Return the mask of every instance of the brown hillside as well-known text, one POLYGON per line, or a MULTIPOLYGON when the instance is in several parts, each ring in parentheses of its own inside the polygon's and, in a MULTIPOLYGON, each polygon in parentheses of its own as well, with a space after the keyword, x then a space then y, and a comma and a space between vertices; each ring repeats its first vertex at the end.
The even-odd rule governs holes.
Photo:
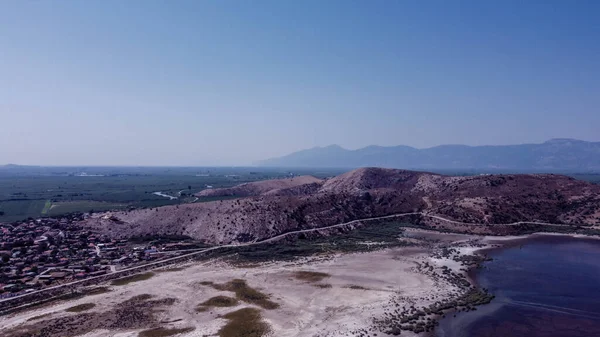
POLYGON ((321 184, 323 180, 310 176, 300 176, 291 178, 279 179, 260 181, 242 184, 229 188, 207 189, 196 194, 197 197, 235 196, 240 197, 256 196, 267 193, 278 194, 278 191, 284 190, 308 184, 321 184))
MULTIPOLYGON (((113 213, 113 217, 121 221, 106 220, 99 215, 85 223, 93 230, 115 237, 174 234, 185 235, 211 243, 223 243, 259 240, 293 230, 322 227, 354 220, 408 212, 424 212, 473 225, 458 226, 461 231, 494 234, 497 227, 490 227, 485 224, 498 224, 522 221, 534 221, 580 225, 600 224, 600 186, 557 175, 498 175, 455 177, 412 171, 372 168, 362 168, 323 182, 313 177, 302 177, 245 184, 229 189, 214 190, 212 195, 234 195, 246 198, 113 213)), ((417 222, 429 226, 448 225, 433 219, 416 217, 405 221, 417 222)))
POLYGON ((321 191, 333 193, 340 193, 344 192, 353 193, 377 189, 398 190, 406 190, 412 188, 418 181, 419 177, 424 175, 433 176, 439 176, 435 174, 422 172, 394 169, 372 168, 360 168, 340 175, 325 182, 321 191))

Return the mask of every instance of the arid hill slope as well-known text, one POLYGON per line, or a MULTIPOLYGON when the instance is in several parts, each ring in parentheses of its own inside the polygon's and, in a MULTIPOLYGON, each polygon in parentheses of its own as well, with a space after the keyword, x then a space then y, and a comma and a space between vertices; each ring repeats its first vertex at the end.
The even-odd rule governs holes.
POLYGON ((204 190, 196 194, 197 197, 210 197, 233 196, 241 197, 256 196, 263 194, 278 194, 279 191, 283 190, 292 189, 296 187, 303 187, 307 185, 318 185, 322 184, 323 180, 310 176, 300 176, 296 177, 283 179, 277 179, 254 182, 241 184, 230 188, 226 188, 210 189, 204 190))
MULTIPOLYGON (((580 225, 600 225, 600 186, 557 175, 498 175, 454 177, 422 172, 374 168, 361 168, 325 181, 308 177, 245 184, 229 189, 201 192, 201 195, 236 195, 245 198, 113 213, 112 221, 98 215, 86 222, 90 228, 115 237, 174 234, 185 235, 211 243, 223 243, 259 240, 294 230, 321 227, 359 219, 408 212, 424 212, 457 221, 473 224, 461 230, 488 234, 492 230, 485 224, 497 224, 521 221, 534 221, 580 225)), ((439 222, 422 218, 409 220, 437 227, 439 222)))

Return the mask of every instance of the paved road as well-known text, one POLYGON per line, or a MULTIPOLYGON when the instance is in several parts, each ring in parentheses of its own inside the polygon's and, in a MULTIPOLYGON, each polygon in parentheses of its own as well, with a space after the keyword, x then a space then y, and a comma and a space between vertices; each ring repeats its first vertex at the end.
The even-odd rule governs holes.
MULTIPOLYGON (((114 272, 122 274, 139 269, 144 271, 149 269, 153 266, 161 266, 171 261, 176 261, 224 248, 244 247, 277 241, 287 236, 292 235, 311 232, 347 226, 361 222, 365 222, 377 220, 381 220, 394 218, 413 215, 419 215, 436 219, 456 224, 469 225, 481 225, 481 224, 461 222, 448 219, 423 212, 409 212, 377 217, 366 218, 362 219, 354 220, 344 223, 329 226, 293 231, 282 234, 260 241, 256 241, 244 243, 221 245, 194 251, 190 253, 134 267, 124 269, 114 272)), ((100 279, 105 276, 99 276, 45 288, 41 290, 5 299, 0 300, 0 303, 6 301, 25 296, 30 296, 37 293, 46 292, 50 290, 77 285, 85 282, 89 282, 95 279, 100 279)), ((509 226, 525 224, 534 224, 552 226, 569 226, 569 225, 527 221, 521 221, 507 224, 486 224, 493 226, 509 226)))

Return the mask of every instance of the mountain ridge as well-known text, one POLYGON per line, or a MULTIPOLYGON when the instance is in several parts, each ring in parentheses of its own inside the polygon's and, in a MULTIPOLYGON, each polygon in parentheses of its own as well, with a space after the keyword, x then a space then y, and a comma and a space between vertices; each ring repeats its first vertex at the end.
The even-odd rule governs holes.
POLYGON ((505 145, 489 145, 475 146, 456 144, 446 144, 420 149, 404 145, 388 146, 370 145, 359 149, 349 150, 335 144, 323 147, 317 147, 299 151, 280 157, 263 160, 255 164, 259 166, 268 167, 336 167, 342 168, 375 167, 397 168, 423 170, 440 169, 483 169, 548 170, 552 171, 571 170, 581 171, 600 170, 600 142, 591 142, 568 138, 556 138, 540 143, 505 145))
POLYGON ((572 230, 594 229, 600 225, 600 186, 561 175, 551 174, 524 174, 461 176, 453 176, 424 172, 370 167, 357 169, 325 180, 308 176, 247 183, 228 188, 212 189, 198 193, 198 197, 226 196, 236 198, 231 199, 126 211, 111 212, 110 216, 95 214, 83 225, 96 233, 116 238, 124 238, 167 235, 183 235, 212 244, 217 244, 263 240, 291 231, 324 227, 356 220, 406 213, 425 213, 460 223, 436 220, 436 218, 415 216, 405 221, 429 228, 478 234, 511 235, 544 230, 539 227, 528 227, 525 222, 540 222, 564 224, 572 230), (522 226, 490 226, 490 224, 509 224, 523 221, 522 226))

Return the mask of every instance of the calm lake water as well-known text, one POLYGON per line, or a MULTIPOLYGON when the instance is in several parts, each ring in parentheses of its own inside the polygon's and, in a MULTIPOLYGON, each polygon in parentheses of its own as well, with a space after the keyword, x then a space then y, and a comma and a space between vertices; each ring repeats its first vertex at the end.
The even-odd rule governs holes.
POLYGON ((487 252, 494 260, 486 263, 485 268, 477 271, 474 276, 479 285, 490 290, 497 297, 488 305, 480 306, 477 311, 458 313, 455 318, 451 313, 441 321, 435 335, 441 337, 506 337, 517 336, 540 337, 579 337, 600 336, 600 240, 588 240, 563 237, 549 237, 545 236, 522 242, 522 246, 515 246, 487 252))

